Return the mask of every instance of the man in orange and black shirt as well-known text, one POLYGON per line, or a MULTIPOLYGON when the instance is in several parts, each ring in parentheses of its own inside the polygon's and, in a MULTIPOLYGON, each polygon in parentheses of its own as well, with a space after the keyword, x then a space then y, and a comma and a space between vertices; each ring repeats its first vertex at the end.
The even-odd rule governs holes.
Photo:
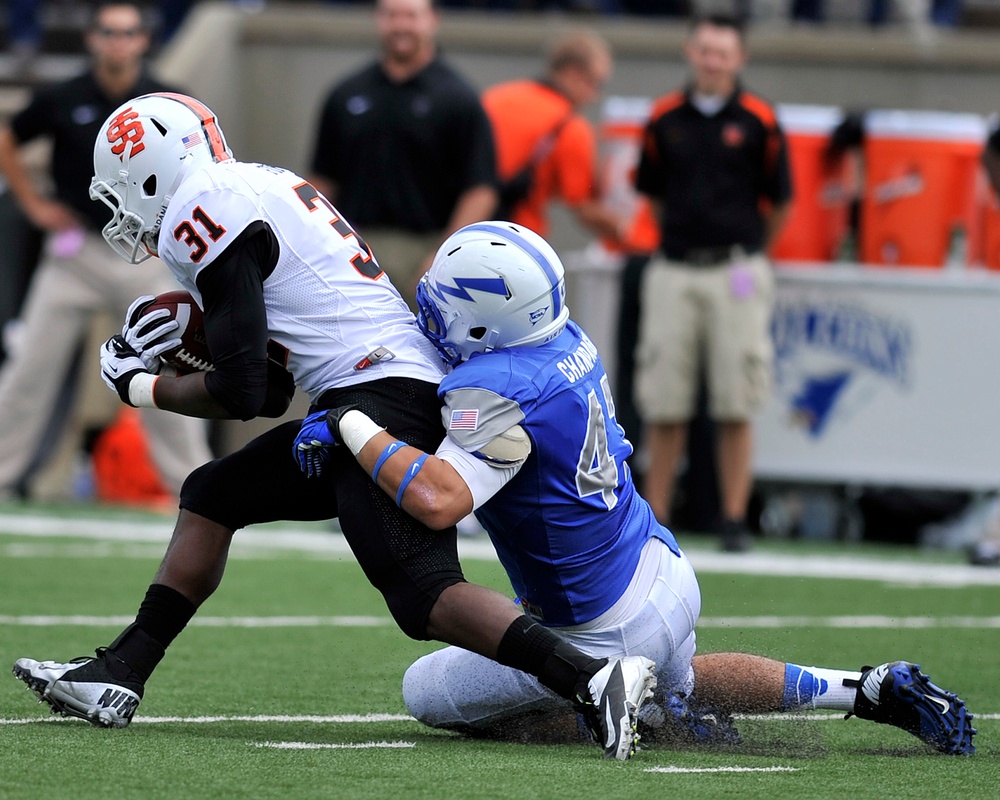
POLYGON ((571 210, 580 224, 598 235, 618 238, 620 222, 618 216, 603 206, 597 198, 596 160, 597 154, 596 136, 590 124, 579 112, 597 100, 612 71, 612 56, 604 41, 590 32, 576 31, 560 36, 549 49, 545 78, 516 80, 492 87, 483 94, 482 101, 493 127, 501 187, 501 208, 497 213, 544 236, 548 233, 547 205, 557 197, 571 210))
POLYGON ((722 515, 722 548, 737 551, 751 546, 745 518, 752 482, 752 415, 766 401, 771 384, 772 350, 769 328, 773 299, 773 275, 765 254, 787 216, 791 184, 785 140, 771 105, 743 89, 738 79, 747 57, 741 23, 730 17, 714 16, 696 21, 684 49, 693 74, 690 86, 657 100, 645 131, 635 187, 651 199, 661 232, 661 250, 644 273, 642 299, 648 313, 643 313, 636 357, 636 399, 645 423, 650 460, 644 493, 661 522, 667 523, 676 471, 686 444, 687 426, 694 413, 702 365, 708 390, 708 412, 715 422, 722 515))

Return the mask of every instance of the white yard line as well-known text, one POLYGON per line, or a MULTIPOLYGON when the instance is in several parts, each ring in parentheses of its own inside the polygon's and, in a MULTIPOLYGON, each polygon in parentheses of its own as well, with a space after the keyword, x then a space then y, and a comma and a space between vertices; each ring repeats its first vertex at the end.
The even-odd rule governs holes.
POLYGON ((286 741, 282 742, 269 742, 249 743, 256 747, 291 750, 351 749, 394 748, 412 748, 416 746, 415 742, 396 741, 390 742, 384 741, 378 742, 348 743, 342 744, 286 741))
POLYGON ((885 615, 838 615, 834 616, 750 616, 728 617, 701 617, 698 621, 697 628, 795 628, 908 629, 943 628, 1000 629, 1000 616, 983 617, 973 616, 904 616, 896 617, 885 615))
POLYGON ((705 768, 693 767, 662 766, 658 767, 645 768, 643 772, 650 773, 686 774, 697 773, 757 773, 794 772, 801 771, 800 768, 796 768, 780 766, 762 767, 751 767, 729 766, 705 768))

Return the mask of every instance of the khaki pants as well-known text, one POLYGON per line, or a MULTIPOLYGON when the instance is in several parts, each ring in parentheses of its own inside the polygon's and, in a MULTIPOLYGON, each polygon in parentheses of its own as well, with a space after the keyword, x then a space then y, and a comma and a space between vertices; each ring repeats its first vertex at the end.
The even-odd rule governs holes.
MULTIPOLYGON (((51 236, 29 290, 21 316, 22 326, 20 344, 0 368, 0 488, 10 488, 22 477, 39 445, 55 452, 60 441, 52 441, 46 427, 55 402, 77 348, 95 317, 103 311, 111 322, 97 337, 102 341, 120 331, 127 308, 136 297, 179 288, 165 266, 156 259, 132 266, 112 252, 99 233, 87 233, 78 252, 69 258, 55 254, 51 236)), ((176 493, 190 471, 211 459, 204 421, 154 409, 142 409, 142 421, 148 435, 151 455, 166 485, 176 493)), ((98 349, 86 350, 82 382, 100 381, 98 349)), ((77 408, 70 423, 78 422, 82 415, 77 408)))
POLYGON ((642 309, 635 368, 636 401, 644 422, 672 423, 689 421, 693 415, 703 358, 708 386, 710 416, 719 421, 745 421, 764 404, 770 393, 773 351, 769 327, 774 299, 774 277, 768 260, 759 254, 724 264, 709 266, 692 266, 655 257, 645 270, 641 294, 642 309))

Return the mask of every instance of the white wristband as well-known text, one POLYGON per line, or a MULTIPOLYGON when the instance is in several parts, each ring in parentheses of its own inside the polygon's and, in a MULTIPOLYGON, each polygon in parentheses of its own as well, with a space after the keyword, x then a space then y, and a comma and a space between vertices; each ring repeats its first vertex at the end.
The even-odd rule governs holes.
POLYGON ((146 407, 157 408, 153 396, 153 388, 159 376, 147 373, 139 373, 130 381, 128 389, 129 393, 129 400, 132 405, 139 408, 146 407))
POLYGON ((379 426, 363 412, 353 409, 344 414, 340 421, 340 434, 343 442, 352 453, 356 457, 367 443, 375 436, 386 429, 379 426))

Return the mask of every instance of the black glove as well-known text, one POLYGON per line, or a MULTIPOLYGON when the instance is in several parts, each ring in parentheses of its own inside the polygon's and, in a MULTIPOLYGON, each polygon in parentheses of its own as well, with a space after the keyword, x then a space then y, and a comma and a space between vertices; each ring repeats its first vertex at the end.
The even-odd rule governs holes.
POLYGON ((101 346, 101 355, 102 377, 110 389, 117 392, 122 401, 131 406, 129 395, 129 384, 136 375, 142 373, 152 374, 146 367, 138 353, 126 341, 124 337, 119 334, 112 337, 101 346))
POLYGON ((159 373, 162 363, 159 356, 163 353, 181 346, 182 339, 168 336, 180 329, 179 321, 170 318, 170 312, 165 308, 158 309, 144 316, 142 312, 157 299, 150 294, 136 299, 127 311, 124 325, 121 332, 124 339, 137 353, 148 371, 154 374, 159 373))

